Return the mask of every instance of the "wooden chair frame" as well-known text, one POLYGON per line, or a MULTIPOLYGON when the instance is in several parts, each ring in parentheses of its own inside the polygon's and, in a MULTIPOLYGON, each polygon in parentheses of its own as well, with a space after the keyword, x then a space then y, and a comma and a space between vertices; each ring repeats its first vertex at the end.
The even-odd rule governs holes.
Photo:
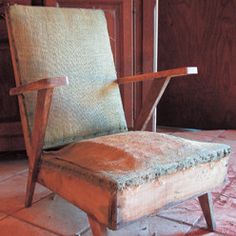
MULTIPOLYGON (((69 82, 67 77, 45 78, 25 85, 21 85, 16 61, 15 60, 15 52, 11 43, 13 39, 9 30, 8 29, 8 34, 10 41, 10 47, 16 84, 15 88, 10 89, 10 95, 17 95, 19 104, 21 120, 27 155, 28 155, 29 167, 29 171, 26 194, 25 207, 31 206, 36 183, 40 166, 40 159, 42 155, 44 140, 53 94, 53 90, 57 87, 67 85, 69 82), (35 117, 32 133, 31 135, 27 120, 25 107, 23 101, 24 93, 37 91, 37 99, 35 111, 35 117)), ((167 86, 172 78, 177 77, 194 74, 197 74, 197 67, 183 67, 180 68, 145 74, 124 77, 116 80, 119 85, 129 83, 133 83, 142 81, 153 80, 153 83, 142 108, 135 122, 134 127, 135 130, 145 130, 147 125, 167 86)), ((208 226, 209 230, 214 231, 215 229, 215 221, 213 216, 212 201, 210 193, 203 193, 198 198, 208 226)), ((97 220, 90 216, 88 216, 93 235, 97 236, 102 235, 107 235, 106 226, 100 224, 97 220)), ((6 20, 8 28, 10 23, 8 18, 8 14, 6 14, 6 20)))

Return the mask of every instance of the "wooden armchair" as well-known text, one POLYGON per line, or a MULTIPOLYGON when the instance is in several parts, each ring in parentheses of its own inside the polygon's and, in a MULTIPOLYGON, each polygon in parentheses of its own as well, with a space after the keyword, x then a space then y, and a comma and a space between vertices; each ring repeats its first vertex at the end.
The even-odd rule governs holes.
POLYGON ((107 228, 116 230, 128 223, 150 214, 165 206, 169 206, 193 197, 198 197, 209 229, 214 230, 215 226, 212 210, 212 203, 209 191, 223 183, 227 172, 227 166, 230 149, 227 145, 197 142, 168 135, 142 131, 132 131, 128 132, 119 91, 119 84, 155 79, 148 98, 135 124, 135 130, 144 130, 146 125, 171 78, 178 76, 198 73, 195 67, 188 67, 117 79, 104 14, 98 10, 28 7, 24 6, 11 6, 7 13, 7 21, 11 52, 15 75, 16 87, 10 90, 10 95, 18 95, 19 105, 26 148, 29 160, 29 173, 25 205, 29 207, 31 205, 36 181, 55 192, 87 213, 93 235, 107 235, 107 228))

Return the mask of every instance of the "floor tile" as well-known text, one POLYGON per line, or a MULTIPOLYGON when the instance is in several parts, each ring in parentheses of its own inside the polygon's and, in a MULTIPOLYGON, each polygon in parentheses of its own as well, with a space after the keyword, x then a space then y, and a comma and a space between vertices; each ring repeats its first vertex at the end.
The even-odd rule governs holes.
POLYGON ((234 153, 230 155, 229 162, 229 169, 232 173, 233 171, 236 178, 236 153, 234 153))
POLYGON ((232 140, 236 141, 236 130, 225 130, 225 131, 221 133, 218 137, 221 138, 228 140, 232 140))
POLYGON ((18 159, 14 160, 10 159, 11 160, 5 159, 3 158, 5 157, 1 157, 0 162, 0 182, 19 173, 26 172, 27 170, 27 160, 25 159, 18 159))
POLYGON ((169 209, 161 211, 158 215, 162 216, 166 218, 181 222, 191 225, 192 225, 199 219, 202 214, 202 213, 199 202, 197 199, 191 199, 193 200, 188 200, 180 204, 179 205, 169 209))
MULTIPOLYGON (((214 207, 214 211, 216 220, 216 224, 217 226, 216 231, 221 234, 226 235, 235 236, 236 234, 236 199, 228 197, 221 195, 219 199, 215 202, 214 207)), ((197 226, 201 228, 206 228, 206 224, 204 219, 202 218, 198 224, 197 222, 197 226)))
POLYGON ((217 197, 220 194, 224 193, 224 192, 228 187, 231 183, 234 178, 234 171, 233 173, 230 169, 230 165, 228 168, 228 171, 225 182, 220 186, 212 190, 211 192, 213 196, 213 199, 217 197))
POLYGON ((179 128, 173 127, 157 126, 157 132, 160 133, 169 133, 169 134, 177 132, 191 132, 196 131, 198 130, 192 129, 179 128))
POLYGON ((223 138, 215 138, 211 141, 217 143, 221 143, 229 145, 231 148, 231 153, 236 153, 236 141, 232 140, 228 140, 223 138))
POLYGON ((1 221, 0 222, 0 235, 7 236, 14 236, 18 235, 27 236, 56 236, 56 234, 55 234, 43 229, 41 229, 25 222, 19 220, 12 217, 8 217, 1 221))
MULTIPOLYGON (((4 212, 5 213, 12 213, 19 209, 23 208, 24 206, 25 195, 27 178, 26 175, 18 175, 4 181, 0 182, 0 211, 4 212)), ((51 192, 50 191, 43 187, 37 184, 35 192, 34 201, 36 201, 49 194, 51 192)))
MULTIPOLYGON (((198 228, 193 228, 190 232, 185 235, 188 236, 223 236, 223 234, 216 232, 209 232, 209 231, 198 228)), ((226 236, 225 234, 224 236, 226 236)))
MULTIPOLYGON (((141 220, 137 222, 126 226, 117 231, 111 231, 110 229, 108 235, 111 236, 173 236, 179 236, 184 235, 189 231, 191 227, 188 225, 182 224, 172 221, 156 216, 150 216, 145 219, 141 220)), ((92 236, 91 230, 90 230, 84 234, 81 235, 83 236, 92 236)))
MULTIPOLYGON (((153 216, 155 217, 148 217, 144 223, 141 222, 144 230, 145 224, 147 229, 146 231, 148 236, 150 235, 155 236, 160 236, 158 235, 164 236, 179 235, 183 235, 187 232, 189 231, 190 227, 189 225, 182 224, 169 220, 162 218, 158 216, 153 216), (146 225, 145 223, 146 221, 146 225)), ((142 232, 140 229, 138 232, 142 232)), ((131 234, 127 234, 127 236, 129 235, 133 235, 131 234)), ((134 227, 134 229, 138 229, 136 228, 134 227)), ((141 233, 140 236, 142 235, 141 233)))
POLYGON ((8 216, 4 213, 0 212, 0 219, 1 221, 4 217, 8 216))
POLYGON ((211 191, 213 202, 214 202, 218 199, 220 195, 224 193, 225 190, 230 183, 230 182, 228 179, 227 182, 223 185, 211 191))
POLYGON ((200 130, 202 131, 194 132, 195 135, 203 136, 207 136, 213 138, 219 137, 221 134, 225 132, 225 130, 200 130))
MULTIPOLYGON (((234 198, 236 199, 236 179, 234 179, 226 188, 223 193, 223 195, 234 198)), ((235 210, 236 212, 236 207, 235 210)))
MULTIPOLYGON (((129 236, 133 235, 140 236, 145 236, 154 235, 154 232, 150 232, 154 230, 150 228, 150 218, 152 217, 148 217, 148 220, 146 219, 138 221, 134 223, 128 225, 120 229, 121 230, 113 231, 109 230, 108 232, 108 236, 129 236)), ((86 236, 92 236, 91 231, 90 231, 88 232, 87 232, 86 236)))
POLYGON ((200 132, 178 132, 171 134, 178 137, 180 137, 188 139, 200 141, 211 142, 213 139, 213 137, 209 135, 200 134, 202 133, 200 132))
POLYGON ((34 224, 35 225, 47 228, 54 232, 59 233, 63 235, 73 235, 77 232, 80 231, 88 226, 87 215, 76 207, 56 195, 53 200, 51 196, 45 198, 38 202, 34 204, 29 208, 20 210, 13 215, 18 218, 23 219, 34 224))
POLYGON ((227 176, 229 181, 231 181, 236 178, 236 170, 235 169, 236 167, 234 167, 231 165, 229 165, 228 169, 227 173, 228 171, 227 176))

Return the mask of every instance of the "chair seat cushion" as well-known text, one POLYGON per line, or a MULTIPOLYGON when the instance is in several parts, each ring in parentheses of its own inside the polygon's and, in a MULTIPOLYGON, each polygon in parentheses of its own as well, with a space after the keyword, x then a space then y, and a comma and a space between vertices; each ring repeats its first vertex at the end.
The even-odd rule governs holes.
POLYGON ((128 132, 95 138, 71 144, 57 151, 46 152, 41 165, 45 165, 67 171, 102 186, 106 186, 115 190, 122 190, 131 186, 137 186, 154 180, 162 176, 170 174, 204 163, 216 161, 228 155, 230 151, 230 147, 223 144, 200 142, 189 140, 169 135, 150 132, 135 131, 133 132, 128 132))

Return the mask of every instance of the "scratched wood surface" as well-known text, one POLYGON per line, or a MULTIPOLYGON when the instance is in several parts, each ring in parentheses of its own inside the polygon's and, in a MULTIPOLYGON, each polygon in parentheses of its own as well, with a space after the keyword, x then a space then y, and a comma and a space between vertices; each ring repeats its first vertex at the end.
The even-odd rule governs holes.
POLYGON ((236 128, 236 39, 235 41, 236 33, 236 0, 159 0, 159 50, 158 65, 160 70, 182 66, 197 66, 199 70, 199 74, 193 79, 178 79, 171 82, 158 107, 158 124, 163 125, 209 129, 230 128, 236 128))

